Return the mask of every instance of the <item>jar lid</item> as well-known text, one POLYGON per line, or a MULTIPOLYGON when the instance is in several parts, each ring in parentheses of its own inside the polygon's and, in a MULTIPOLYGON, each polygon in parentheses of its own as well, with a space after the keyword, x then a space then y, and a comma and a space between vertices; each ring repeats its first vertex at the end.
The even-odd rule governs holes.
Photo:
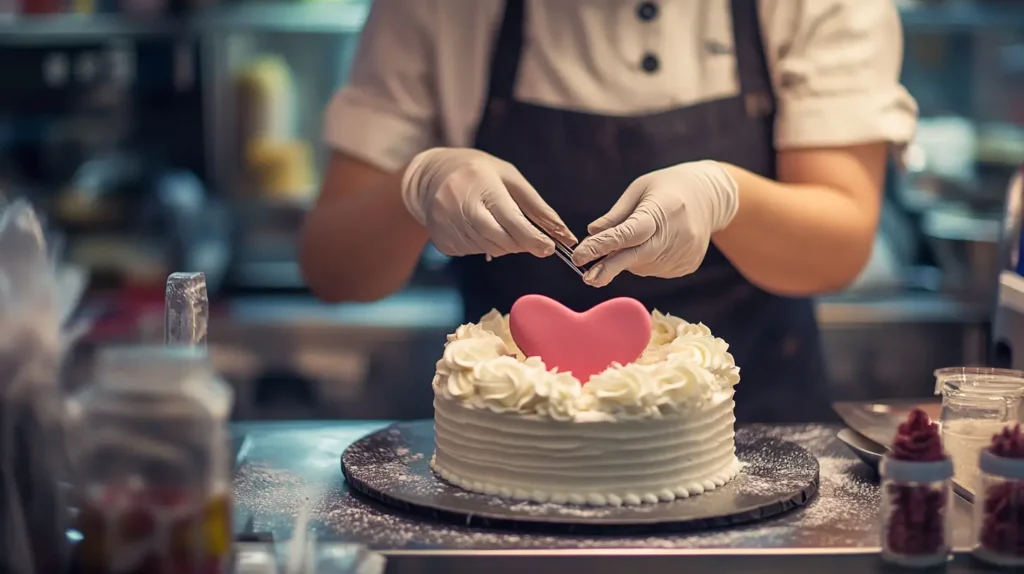
POLYGON ((1017 459, 998 456, 992 453, 988 449, 984 449, 980 456, 979 467, 981 471, 987 474, 1009 479, 1020 480, 1024 479, 1024 459, 1017 459))
POLYGON ((198 347, 131 345, 115 345, 101 350, 98 355, 96 365, 97 378, 102 384, 112 387, 127 387, 139 391, 147 390, 154 391, 164 391, 170 384, 183 381, 196 372, 211 368, 206 349, 198 347))
POLYGON ((900 482, 928 483, 944 481, 953 477, 953 463, 949 456, 941 460, 924 462, 894 459, 886 455, 882 460, 880 467, 880 473, 885 478, 900 482))
POLYGON ((939 395, 951 392, 956 393, 976 394, 983 398, 997 398, 1003 395, 1007 396, 1018 397, 1024 394, 1024 371, 1013 369, 1007 369, 984 367, 947 367, 934 370, 935 384, 934 394, 939 395))

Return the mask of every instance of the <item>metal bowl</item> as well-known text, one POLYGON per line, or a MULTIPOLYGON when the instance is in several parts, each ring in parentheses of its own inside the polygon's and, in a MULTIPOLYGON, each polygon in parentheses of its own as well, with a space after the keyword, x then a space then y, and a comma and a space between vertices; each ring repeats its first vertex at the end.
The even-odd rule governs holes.
POLYGON ((1000 233, 1000 215, 995 213, 974 212, 953 206, 940 206, 926 211, 922 220, 922 231, 933 251, 943 275, 942 286, 945 291, 963 294, 973 298, 984 298, 993 297, 999 271, 998 252, 1000 233))

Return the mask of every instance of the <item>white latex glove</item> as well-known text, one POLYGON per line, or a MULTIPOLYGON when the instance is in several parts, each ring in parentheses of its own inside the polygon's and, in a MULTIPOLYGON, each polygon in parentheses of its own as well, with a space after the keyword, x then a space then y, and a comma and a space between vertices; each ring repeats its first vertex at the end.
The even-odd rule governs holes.
POLYGON ((644 175, 631 184, 609 212, 588 226, 589 236, 576 247, 573 254, 573 262, 582 265, 606 256, 586 273, 583 281, 595 287, 605 286, 622 271, 629 271, 635 275, 668 278, 682 277, 697 270, 703 260, 713 233, 726 227, 735 215, 738 207, 738 186, 723 165, 713 161, 699 161, 681 164, 644 175))
POLYGON ((411 215, 428 229, 431 241, 440 252, 450 256, 484 254, 493 257, 514 253, 527 252, 539 257, 546 257, 554 253, 555 245, 530 220, 567 245, 576 245, 576 239, 561 219, 513 165, 481 151, 463 148, 435 148, 418 154, 407 167, 402 181, 402 198, 411 215))

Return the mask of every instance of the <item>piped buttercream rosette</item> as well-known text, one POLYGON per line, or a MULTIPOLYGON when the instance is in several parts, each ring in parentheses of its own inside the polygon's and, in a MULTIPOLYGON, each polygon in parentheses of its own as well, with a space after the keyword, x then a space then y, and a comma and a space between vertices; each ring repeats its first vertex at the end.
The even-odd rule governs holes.
POLYGON ((652 312, 652 336, 649 345, 637 361, 624 365, 615 364, 590 379, 585 386, 570 373, 549 369, 539 357, 525 357, 511 337, 507 315, 492 310, 480 322, 462 325, 448 337, 442 358, 438 361, 433 385, 436 395, 463 403, 467 407, 553 419, 559 421, 604 421, 645 419, 698 411, 712 401, 720 400, 723 393, 731 394, 739 379, 739 371, 725 341, 715 337, 705 325, 689 323, 679 318, 656 311, 652 312))

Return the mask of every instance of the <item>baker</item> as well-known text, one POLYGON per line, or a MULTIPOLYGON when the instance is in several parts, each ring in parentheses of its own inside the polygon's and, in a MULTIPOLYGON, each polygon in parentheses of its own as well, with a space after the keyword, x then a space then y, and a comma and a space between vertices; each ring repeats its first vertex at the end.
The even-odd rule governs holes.
POLYGON ((333 150, 320 197, 305 222, 300 258, 304 275, 314 293, 328 301, 374 301, 396 292, 407 282, 428 240, 452 260, 469 322, 493 308, 506 312, 521 294, 542 293, 580 311, 615 296, 627 296, 692 322, 703 322, 729 343, 743 376, 736 411, 740 421, 780 422, 822 419, 830 413, 821 347, 811 296, 841 289, 855 279, 870 256, 879 217, 887 152, 913 137, 917 105, 899 82, 903 31, 891 0, 374 0, 347 85, 333 99, 326 113, 326 140, 333 150), (553 255, 555 239, 573 248, 573 262, 590 266, 582 280, 553 255))

